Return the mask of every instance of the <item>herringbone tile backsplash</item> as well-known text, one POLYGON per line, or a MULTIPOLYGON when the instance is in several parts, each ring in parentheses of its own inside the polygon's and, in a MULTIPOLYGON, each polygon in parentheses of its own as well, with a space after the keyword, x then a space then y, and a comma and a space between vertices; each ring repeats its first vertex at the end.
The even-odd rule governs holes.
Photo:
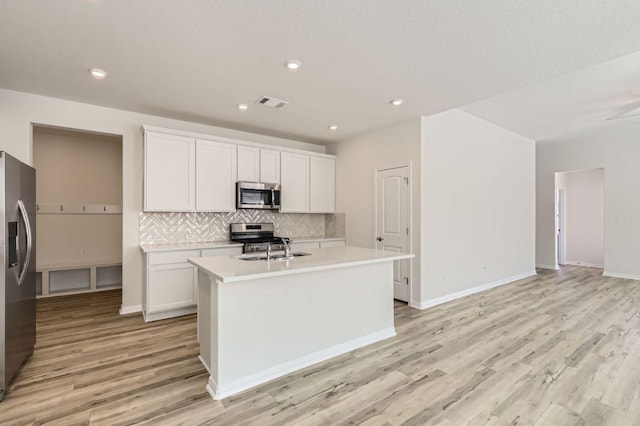
POLYGON ((140 244, 152 244, 194 242, 220 241, 229 240, 229 224, 237 222, 258 223, 273 222, 275 227, 275 234, 281 236, 310 237, 320 237, 325 236, 325 216, 333 216, 321 214, 290 214, 259 210, 240 210, 230 213, 140 213, 140 244))

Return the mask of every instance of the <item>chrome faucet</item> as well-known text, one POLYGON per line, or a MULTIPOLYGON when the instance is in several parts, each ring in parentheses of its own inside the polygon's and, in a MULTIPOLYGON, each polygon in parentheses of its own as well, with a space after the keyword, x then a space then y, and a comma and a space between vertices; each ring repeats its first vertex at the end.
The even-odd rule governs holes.
POLYGON ((284 246, 284 254, 286 258, 290 257, 290 247, 286 238, 280 238, 284 246))
POLYGON ((271 258, 271 244, 267 243, 266 260, 270 260, 271 258))

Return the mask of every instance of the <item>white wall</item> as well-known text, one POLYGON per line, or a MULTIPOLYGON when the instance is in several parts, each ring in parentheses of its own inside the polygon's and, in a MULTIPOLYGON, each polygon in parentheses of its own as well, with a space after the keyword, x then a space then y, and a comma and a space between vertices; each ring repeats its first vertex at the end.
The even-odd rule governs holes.
POLYGON ((420 117, 405 122, 366 133, 348 141, 338 143, 328 148, 331 153, 336 154, 336 211, 346 213, 347 233, 347 241, 349 245, 374 248, 374 170, 385 166, 412 163, 412 173, 411 180, 413 204, 412 215, 412 247, 410 251, 416 254, 416 259, 412 263, 412 301, 420 301, 420 265, 419 258, 420 248, 419 244, 420 229, 420 117))
POLYGON ((618 123, 615 127, 603 128, 569 138, 539 142, 536 147, 536 189, 537 199, 536 263, 541 266, 550 267, 555 265, 555 222, 554 173, 563 171, 604 168, 606 172, 604 183, 604 263, 605 273, 614 275, 640 279, 640 244, 640 175, 639 159, 640 155, 640 127, 628 119, 626 123, 618 123))
POLYGON ((122 136, 123 182, 123 310, 135 310, 141 304, 142 282, 142 257, 139 247, 138 237, 139 229, 139 215, 142 209, 143 151, 143 136, 140 127, 145 124, 234 138, 250 141, 319 152, 325 152, 325 147, 284 139, 271 137, 137 113, 0 89, 0 148, 28 164, 32 164, 32 124, 37 124, 68 128, 122 136))
POLYGON ((336 196, 337 210, 347 213, 347 240, 349 245, 374 247, 373 198, 373 178, 375 169, 387 165, 412 162, 412 252, 416 255, 412 267, 413 282, 411 298, 412 305, 426 307, 444 298, 484 286, 504 282, 535 273, 535 141, 520 136, 459 110, 452 110, 436 115, 412 120, 368 133, 328 148, 337 155, 336 176, 336 196))
POLYGON ((593 169, 591 170, 557 173, 556 188, 565 190, 565 255, 565 263, 569 264, 602 267, 604 260, 604 173, 603 169, 593 169))
MULTIPOLYGON (((33 164, 36 169, 36 200, 38 204, 70 204, 74 205, 93 204, 122 205, 122 145, 120 137, 40 127, 35 127, 33 134, 33 164)), ((37 231, 36 235, 37 265, 39 269, 64 265, 92 265, 122 262, 122 216, 118 214, 101 215, 97 214, 64 214, 40 214, 36 215, 37 231)))
POLYGON ((421 156, 422 160, 421 193, 422 230, 421 235, 422 305, 429 305, 438 299, 454 293, 460 294, 475 288, 492 285, 535 273, 534 257, 535 217, 535 142, 459 110, 451 110, 422 119, 421 156))

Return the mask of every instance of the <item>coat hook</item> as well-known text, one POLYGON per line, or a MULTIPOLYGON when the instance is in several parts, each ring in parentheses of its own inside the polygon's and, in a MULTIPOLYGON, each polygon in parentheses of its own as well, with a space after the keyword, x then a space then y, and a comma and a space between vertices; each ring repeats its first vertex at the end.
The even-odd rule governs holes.
POLYGON ((84 204, 83 207, 83 212, 86 212, 86 208, 84 204))
POLYGON ((61 212, 65 210, 63 210, 63 205, 60 205, 60 210, 61 212))
POLYGON ((40 209, 39 204, 36 204, 36 211, 39 211, 40 209))
POLYGON ((107 210, 105 205, 103 208, 103 212, 104 210, 106 213, 107 210))

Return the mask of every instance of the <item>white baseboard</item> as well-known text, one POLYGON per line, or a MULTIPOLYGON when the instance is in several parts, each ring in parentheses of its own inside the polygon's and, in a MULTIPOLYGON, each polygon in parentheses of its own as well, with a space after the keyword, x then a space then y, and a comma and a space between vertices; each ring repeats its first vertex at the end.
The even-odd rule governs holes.
POLYGON ((423 301, 413 306, 419 309, 425 309, 451 301, 477 293, 507 284, 515 281, 537 275, 536 271, 530 271, 521 274, 505 278, 479 286, 464 290, 440 297, 423 301))
POLYGON ((216 389, 218 389, 218 386, 211 376, 210 376, 207 383, 206 388, 207 392, 208 392, 212 399, 216 400, 218 399, 222 399, 222 397, 217 397, 216 393, 216 389))
POLYGON ((143 315, 145 322, 149 322, 154 321, 166 319, 180 316, 193 314, 197 312, 197 306, 193 306, 195 307, 190 307, 170 310, 153 313, 146 312, 148 313, 143 312, 143 315))
POLYGON ((141 312, 142 310, 142 306, 141 304, 139 305, 134 305, 126 306, 122 305, 119 311, 120 316, 121 315, 126 315, 141 312))
POLYGON ((557 270, 560 268, 554 265, 540 264, 536 264, 536 268, 545 269, 557 270))
POLYGON ((640 280, 640 275, 628 274, 624 274, 606 271, 604 271, 602 276, 605 276, 617 278, 621 278, 635 280, 640 280))
POLYGON ((585 262, 579 261, 570 260, 566 260, 565 263, 566 265, 579 266, 589 267, 600 268, 604 268, 604 265, 585 262))
POLYGON ((396 334, 394 326, 380 331, 345 342, 329 348, 306 355, 290 361, 285 362, 267 369, 233 381, 225 384, 217 384, 210 376, 206 389, 214 400, 220 400, 248 389, 309 366, 343 354, 367 345, 395 336, 396 334))

